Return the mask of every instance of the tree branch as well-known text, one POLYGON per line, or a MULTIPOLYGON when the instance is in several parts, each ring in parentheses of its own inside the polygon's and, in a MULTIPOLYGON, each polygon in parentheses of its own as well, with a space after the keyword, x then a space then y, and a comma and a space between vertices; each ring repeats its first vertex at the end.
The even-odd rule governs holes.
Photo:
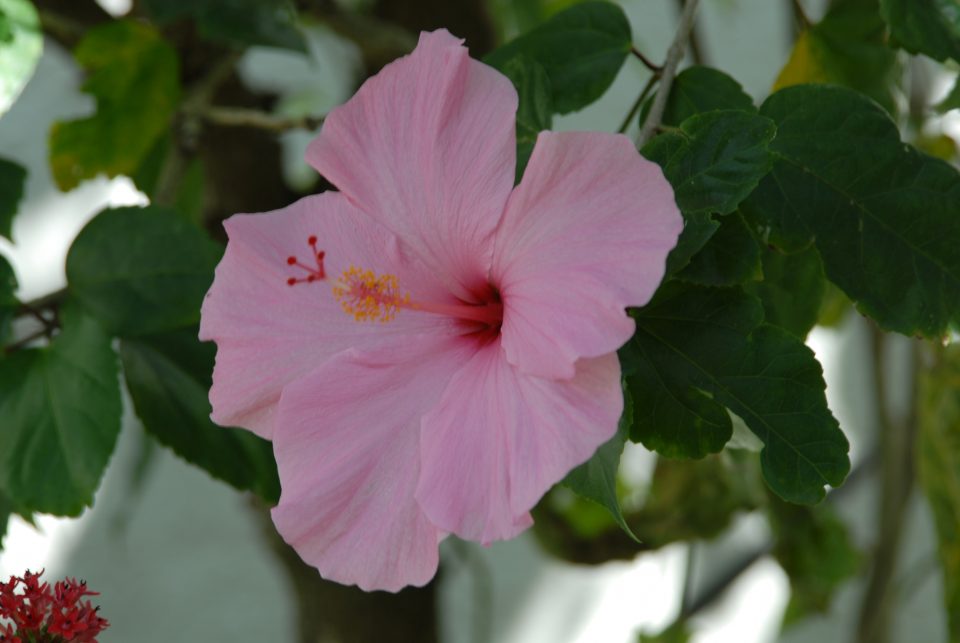
POLYGON ((324 120, 324 116, 280 117, 258 110, 246 108, 210 106, 197 114, 201 119, 210 124, 220 126, 246 127, 265 130, 272 132, 282 132, 294 129, 314 130, 320 127, 324 120))
POLYGON ((699 0, 686 0, 673 42, 668 50, 661 77, 658 91, 646 120, 641 128, 636 140, 637 147, 640 148, 650 139, 660 123, 678 66, 683 57, 694 24, 696 12, 699 5, 699 0))

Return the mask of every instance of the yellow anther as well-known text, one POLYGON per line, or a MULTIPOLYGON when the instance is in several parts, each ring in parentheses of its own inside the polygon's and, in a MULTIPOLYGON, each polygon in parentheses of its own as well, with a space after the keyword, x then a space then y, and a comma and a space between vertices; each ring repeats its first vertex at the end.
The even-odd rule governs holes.
POLYGON ((409 294, 400 295, 398 291, 398 279, 392 274, 378 275, 370 270, 363 270, 351 265, 333 285, 332 292, 344 312, 353 316, 355 320, 361 322, 378 320, 384 324, 395 318, 398 309, 411 300, 409 294))

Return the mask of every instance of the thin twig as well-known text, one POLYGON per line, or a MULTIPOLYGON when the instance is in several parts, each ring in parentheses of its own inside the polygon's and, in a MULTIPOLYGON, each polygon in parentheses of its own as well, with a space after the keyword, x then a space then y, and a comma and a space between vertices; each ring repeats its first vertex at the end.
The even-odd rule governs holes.
POLYGON ((659 79, 659 73, 653 73, 650 77, 641 92, 625 117, 618 130, 618 134, 626 132, 634 118, 655 84, 659 79))
POLYGON ((678 66, 683 57, 685 49, 693 27, 699 0, 686 0, 673 42, 668 50, 659 85, 658 91, 646 120, 641 128, 636 140, 637 148, 641 147, 649 140, 660 123, 678 66))
POLYGON ((632 45, 631 48, 631 53, 636 57, 652 72, 658 73, 662 70, 662 66, 653 62, 640 51, 637 47, 632 45))
MULTIPOLYGON (((690 35, 688 40, 690 56, 694 64, 699 65, 707 64, 700 37, 696 24, 694 24, 690 31, 690 35)), ((682 12, 685 4, 685 0, 675 0, 679 11, 682 12)))
POLYGON ((210 106, 198 114, 206 122, 213 125, 256 128, 272 132, 282 132, 294 129, 314 130, 320 127, 324 120, 324 116, 279 117, 258 110, 234 107, 222 107, 210 106))
POLYGON ((801 0, 791 0, 794 16, 798 24, 801 31, 808 29, 812 24, 805 11, 800 1, 801 0))
POLYGON ((4 349, 4 354, 8 355, 16 351, 26 347, 36 340, 43 338, 50 338, 50 331, 46 326, 8 345, 4 349))

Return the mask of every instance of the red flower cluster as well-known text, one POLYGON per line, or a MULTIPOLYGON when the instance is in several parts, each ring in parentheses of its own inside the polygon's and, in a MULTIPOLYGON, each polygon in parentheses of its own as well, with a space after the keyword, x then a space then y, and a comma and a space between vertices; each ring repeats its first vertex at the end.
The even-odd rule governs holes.
POLYGON ((97 614, 99 607, 95 607, 88 601, 81 601, 82 597, 98 595, 98 593, 88 590, 85 582, 70 578, 56 582, 52 589, 48 583, 39 581, 43 571, 33 574, 28 571, 21 577, 11 577, 7 582, 0 582, 0 622, 0 636, 0 643, 60 643, 66 641, 81 643, 96 643, 96 636, 110 624, 97 614))

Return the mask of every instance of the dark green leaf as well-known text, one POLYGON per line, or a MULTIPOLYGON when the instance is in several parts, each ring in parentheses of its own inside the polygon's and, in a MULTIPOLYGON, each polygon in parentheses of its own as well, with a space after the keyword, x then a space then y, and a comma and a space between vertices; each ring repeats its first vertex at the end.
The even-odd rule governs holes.
POLYGON ((951 58, 960 63, 960 7, 956 0, 880 0, 882 16, 889 26, 894 40, 902 47, 913 53, 921 53, 941 61, 951 58))
POLYGON ((870 96, 891 113, 895 112, 896 104, 895 93, 899 72, 895 52, 888 47, 886 41, 886 26, 880 18, 878 0, 834 0, 822 21, 806 30, 798 37, 788 63, 781 72, 775 84, 774 90, 803 83, 830 83, 848 86, 870 96))
POLYGON ((960 640, 960 345, 955 344, 940 352, 935 367, 921 376, 918 408, 920 412, 918 458, 919 477, 934 517, 939 543, 940 560, 943 566, 944 594, 951 642, 960 640))
POLYGON ((579 495, 592 501, 607 509, 622 530, 633 539, 639 542, 624 519, 617 494, 617 477, 621 456, 630 426, 633 421, 633 404, 629 391, 624 390, 624 411, 618 426, 617 434, 606 443, 600 446, 590 460, 572 470, 561 482, 579 495))
POLYGON ((788 88, 775 93, 763 105, 760 112, 778 122, 778 135, 771 145, 777 160, 773 170, 744 205, 759 228, 767 228, 769 241, 790 251, 815 240, 827 277, 885 329, 937 338, 949 327, 960 323, 960 252, 956 252, 960 231, 960 175, 955 168, 901 143, 896 125, 876 104, 853 91, 838 87, 809 85, 788 88))
POLYGON ((632 38, 629 22, 620 7, 611 3, 594 1, 578 4, 556 15, 536 28, 490 53, 484 60, 490 65, 502 70, 508 61, 522 54, 534 59, 546 70, 553 91, 553 108, 559 113, 566 113, 583 108, 601 96, 612 83, 630 50, 632 38))
POLYGON ((704 247, 719 228, 721 223, 708 213, 694 213, 692 214, 683 214, 684 222, 684 227, 678 239, 677 245, 671 250, 667 258, 666 267, 666 276, 674 275, 689 264, 690 260, 704 247))
POLYGON ((18 210, 19 204, 23 196, 26 176, 26 169, 16 163, 0 158, 0 235, 11 240, 12 221, 18 210))
MULTIPOLYGON (((848 443, 826 404, 821 367, 810 350, 798 338, 778 328, 764 323, 761 302, 735 289, 711 289, 667 283, 649 305, 634 313, 638 325, 634 341, 648 361, 648 379, 637 383, 637 375, 627 379, 633 392, 641 388, 655 375, 669 390, 700 392, 696 411, 703 412, 709 400, 738 414, 764 444, 760 459, 764 476, 772 490, 788 501, 807 504, 819 501, 824 496, 824 485, 839 486, 849 470, 848 443)), ((688 454, 704 449, 695 440, 707 433, 709 447, 729 438, 729 428, 718 429, 702 423, 694 428, 686 417, 686 426, 678 433, 675 449, 688 454)), ((717 407, 713 409, 711 419, 718 421, 717 407)), ((692 412, 687 418, 700 417, 692 412)), ((660 430, 666 440, 668 432, 660 430)))
POLYGON ((94 319, 85 316, 71 306, 65 306, 59 314, 64 329, 47 348, 19 350, 0 362, 0 487, 16 504, 28 510, 61 515, 77 515, 90 504, 115 444, 120 427, 121 404, 116 358, 110 344, 111 339, 94 319))
POLYGON ((33 73, 42 51, 43 37, 37 12, 30 0, 0 0, 0 116, 9 109, 33 73))
POLYGON ((186 460, 239 489, 252 491, 274 504, 279 497, 279 484, 271 443, 243 430, 216 426, 209 420, 210 410, 207 393, 213 368, 215 346, 198 342, 196 326, 170 333, 120 341, 120 353, 126 381, 136 412, 147 431, 186 460))
POLYGON ((685 215, 718 213, 729 214, 755 188, 762 177, 767 174, 774 160, 767 147, 777 130, 771 119, 738 110, 720 110, 695 115, 684 121, 679 128, 669 130, 653 138, 642 150, 644 156, 660 165, 674 189, 678 206, 685 215))
POLYGON ((737 212, 723 218, 719 229, 683 270, 676 275, 679 279, 692 283, 711 286, 729 286, 759 279, 762 275, 760 249, 755 238, 737 212))
POLYGON ((10 335, 11 325, 19 304, 14 294, 17 288, 17 280, 14 271, 6 259, 0 256, 0 345, 5 344, 10 335))
POLYGON ((686 623, 681 621, 675 623, 656 635, 641 633, 637 643, 689 643, 691 634, 686 623))
POLYGON ((93 116, 73 121, 55 123, 50 135, 50 158, 54 179, 61 190, 71 189, 81 181, 103 173, 109 176, 132 175, 167 129, 178 103, 180 91, 177 54, 150 25, 130 20, 120 20, 96 27, 87 33, 75 51, 76 60, 89 73, 83 89, 97 100, 97 111, 93 116))
MULTIPOLYGON (((703 66, 692 66, 679 73, 674 80, 661 121, 665 126, 678 126, 685 120, 693 115, 716 110, 740 110, 753 113, 757 111, 752 99, 735 79, 718 70, 703 66)), ((644 122, 653 98, 645 103, 639 122, 644 122)))
POLYGON ((766 321, 787 330, 801 338, 805 337, 817 322, 820 311, 826 284, 823 274, 822 264, 815 248, 811 247, 794 254, 784 254, 774 248, 766 248, 762 253, 763 280, 746 285, 747 291, 759 297, 763 303, 766 321))
POLYGON ((860 555, 852 543, 846 527, 835 515, 827 503, 814 508, 791 505, 771 496, 768 513, 775 539, 773 554, 790 579, 792 595, 784 620, 787 625, 813 612, 825 612, 829 607, 833 594, 844 581, 855 575, 859 567, 860 555))
POLYGON ((296 9, 289 0, 142 0, 142 4, 157 23, 162 24, 185 18, 195 21, 202 36, 214 41, 241 46, 260 45, 284 48, 305 52, 306 46, 303 36, 296 27, 296 9))
POLYGON ((519 182, 532 152, 539 132, 551 128, 553 111, 549 77, 541 65, 534 60, 522 54, 504 63, 503 72, 512 81, 519 95, 519 101, 516 119, 517 158, 516 175, 516 182, 519 182))
POLYGON ((6 535, 9 520, 13 513, 14 508, 12 502, 0 491, 0 551, 3 551, 3 542, 6 535))
POLYGON ((68 287, 87 311, 96 316, 111 332, 126 337, 172 330, 196 323, 199 319, 200 304, 212 281, 214 268, 221 254, 219 246, 207 238, 205 234, 173 212, 154 207, 129 207, 103 211, 84 227, 69 251, 66 264, 68 287))

